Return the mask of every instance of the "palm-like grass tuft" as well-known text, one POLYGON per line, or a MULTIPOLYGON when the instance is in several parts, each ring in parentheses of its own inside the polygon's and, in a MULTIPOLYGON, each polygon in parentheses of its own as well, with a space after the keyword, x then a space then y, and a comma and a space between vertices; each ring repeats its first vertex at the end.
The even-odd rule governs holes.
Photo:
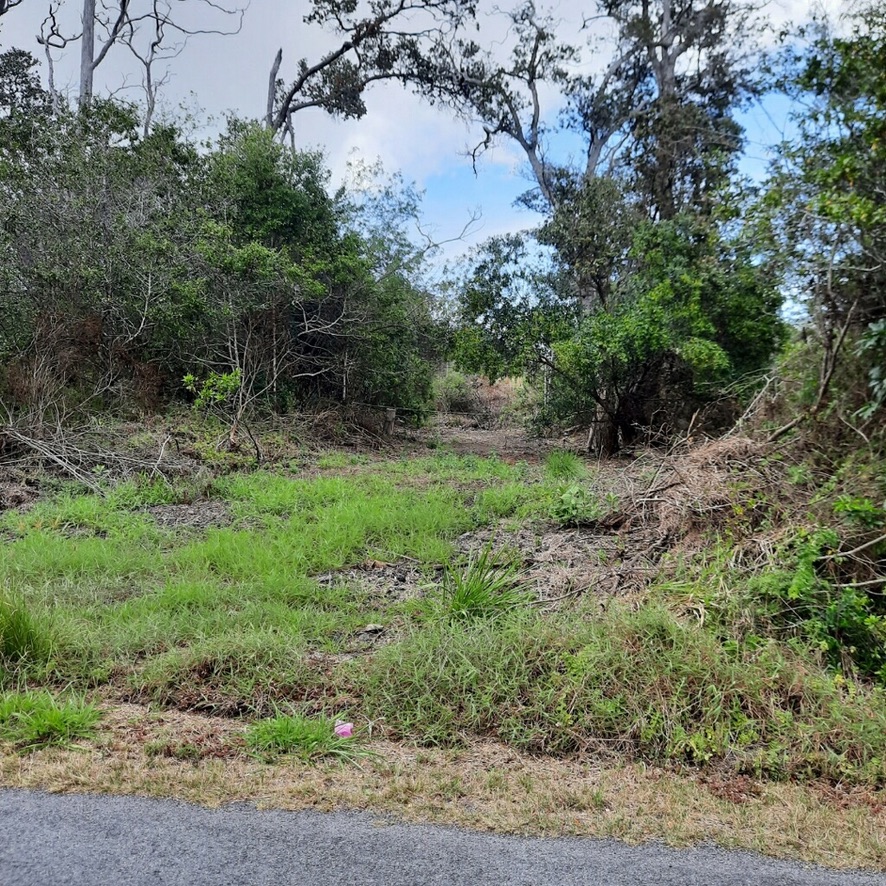
POLYGON ((532 596, 527 586, 518 580, 519 564, 514 562, 504 565, 496 564, 490 544, 479 552, 471 554, 466 565, 461 571, 450 566, 445 570, 443 586, 443 607, 445 613, 451 621, 465 621, 496 617, 506 612, 527 604, 532 596))

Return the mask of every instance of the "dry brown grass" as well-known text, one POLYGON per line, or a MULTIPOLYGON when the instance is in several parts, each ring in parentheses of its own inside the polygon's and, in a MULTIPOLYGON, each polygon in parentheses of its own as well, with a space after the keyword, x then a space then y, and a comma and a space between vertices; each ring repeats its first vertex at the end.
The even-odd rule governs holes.
POLYGON ((243 753, 242 727, 233 721, 123 705, 105 710, 104 731, 95 742, 76 750, 45 750, 23 757, 4 749, 0 755, 0 781, 4 786, 66 792, 91 792, 173 798, 215 807, 234 801, 252 802, 261 808, 328 811, 344 809, 393 814, 406 821, 444 823, 503 833, 611 837, 634 843, 657 839, 678 847, 705 841, 840 868, 886 869, 886 797, 883 792, 756 782, 745 777, 698 777, 640 765, 610 765, 591 760, 556 760, 531 758, 487 741, 459 751, 424 750, 377 740, 371 746, 382 758, 355 768, 334 763, 309 765, 292 760, 271 765, 253 760, 243 753))

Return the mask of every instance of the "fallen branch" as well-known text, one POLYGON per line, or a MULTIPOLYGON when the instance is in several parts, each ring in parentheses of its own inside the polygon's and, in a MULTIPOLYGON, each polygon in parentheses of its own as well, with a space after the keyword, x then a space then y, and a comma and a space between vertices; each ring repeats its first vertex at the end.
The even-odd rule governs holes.
POLYGON ((814 417, 820 410, 830 386, 838 361, 843 344, 850 328, 859 299, 856 298, 849 310, 832 349, 825 352, 820 385, 815 402, 809 410, 801 413, 786 424, 771 433, 767 439, 767 443, 775 443, 806 419, 814 417))
POLYGON ((0 433, 0 435, 38 453, 58 465, 62 470, 87 487, 97 495, 104 496, 105 492, 94 480, 83 472, 67 459, 52 449, 50 445, 45 442, 30 437, 11 427, 4 427, 0 433))
POLYGON ((877 538, 867 542, 849 551, 843 552, 838 552, 817 558, 819 562, 849 557, 882 543, 886 542, 886 534, 877 538))

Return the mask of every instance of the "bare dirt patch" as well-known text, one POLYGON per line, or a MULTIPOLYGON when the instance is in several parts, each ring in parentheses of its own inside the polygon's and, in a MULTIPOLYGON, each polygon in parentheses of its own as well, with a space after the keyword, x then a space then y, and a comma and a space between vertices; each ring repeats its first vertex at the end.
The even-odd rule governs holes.
POLYGON ((106 709, 103 720, 104 731, 96 745, 110 753, 127 755, 136 752, 143 752, 149 757, 163 757, 181 760, 230 759, 244 755, 243 725, 230 719, 208 717, 168 710, 158 711, 140 705, 124 704, 106 709))
MULTIPOLYGON (((323 585, 350 585, 358 588, 364 592, 387 603, 398 602, 418 596, 430 582, 428 571, 410 560, 402 560, 392 563, 371 560, 356 567, 343 569, 315 576, 314 580, 323 585)), ((434 573, 439 576, 439 569, 434 573)))
POLYGON ((145 509, 161 527, 167 528, 203 531, 209 528, 225 526, 231 524, 231 517, 225 502, 211 500, 189 504, 178 504, 158 505, 145 509))
POLYGON ((628 595, 642 591, 657 572, 657 561, 660 554, 655 547, 655 537, 642 529, 627 534, 601 534, 589 529, 571 529, 522 527, 518 529, 493 528, 467 533, 458 539, 457 548, 464 555, 475 552, 487 545, 504 560, 519 558, 521 580, 534 589, 539 601, 554 603, 562 600, 585 595, 598 595, 602 598, 628 595))
MULTIPOLYGON (((547 526, 513 528, 508 525, 467 532, 455 540, 456 563, 488 547, 501 563, 520 562, 520 581, 533 591, 539 602, 552 605, 587 595, 599 596, 603 604, 608 597, 627 597, 642 592, 658 571, 658 561, 661 555, 657 533, 641 529, 621 534, 603 534, 584 529, 563 529, 547 526)), ((443 580, 443 565, 428 569, 408 560, 395 562, 367 561, 359 566, 326 573, 314 577, 319 583, 329 585, 348 585, 386 604, 423 597, 443 580)), ((370 637, 372 646, 394 635, 386 628, 383 636, 370 637)))
POLYGON ((469 417, 447 416, 438 416, 427 427, 415 432, 414 439, 428 447, 447 449, 459 455, 474 455, 480 457, 498 456, 508 462, 525 461, 529 463, 539 463, 551 451, 564 446, 563 441, 534 437, 519 426, 483 427, 478 419, 469 417))
POLYGON ((0 511, 14 509, 24 511, 34 503, 38 496, 38 490, 33 487, 14 482, 0 482, 0 511))

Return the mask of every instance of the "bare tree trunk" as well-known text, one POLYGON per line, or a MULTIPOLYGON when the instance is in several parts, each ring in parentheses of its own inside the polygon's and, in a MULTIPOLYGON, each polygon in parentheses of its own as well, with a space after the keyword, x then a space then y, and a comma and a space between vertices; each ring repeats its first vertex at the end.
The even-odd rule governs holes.
POLYGON ((147 138, 150 134, 153 118, 156 108, 157 94, 158 84, 154 84, 152 66, 150 63, 146 65, 144 85, 145 97, 145 109, 143 125, 143 137, 147 138))
POLYGON ((43 42, 44 51, 46 59, 47 70, 48 88, 52 104, 52 108, 55 113, 59 113, 61 104, 59 94, 56 88, 54 62, 48 43, 43 42))
POLYGON ((96 0, 84 0, 83 5, 82 21, 83 29, 81 44, 79 103, 82 108, 89 104, 93 95, 94 69, 95 29, 96 0))
POLYGON ((593 453, 600 457, 613 457, 619 452, 619 429, 616 420, 600 410, 589 430, 587 449, 589 453, 593 453))
POLYGON ((281 47, 276 54, 270 73, 265 121, 268 128, 270 129, 274 128, 274 116, 277 85, 277 79, 282 62, 283 51, 281 47))

